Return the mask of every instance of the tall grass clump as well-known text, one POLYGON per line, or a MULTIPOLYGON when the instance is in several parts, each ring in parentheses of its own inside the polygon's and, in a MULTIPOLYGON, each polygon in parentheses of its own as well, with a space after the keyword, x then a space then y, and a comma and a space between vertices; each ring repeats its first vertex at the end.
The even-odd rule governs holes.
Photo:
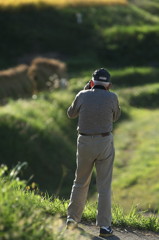
POLYGON ((126 227, 130 227, 136 229, 147 230, 157 232, 159 232, 159 220, 158 216, 154 214, 148 215, 146 217, 146 211, 144 212, 139 212, 136 206, 132 206, 128 213, 126 214, 123 209, 118 204, 114 204, 113 209, 113 223, 115 226, 126 227))
MULTIPOLYGON (((136 229, 147 230, 153 231, 155 232, 159 232, 159 228, 158 223, 159 225, 159 219, 157 214, 154 214, 146 215, 147 211, 138 211, 138 208, 134 205, 133 204, 127 213, 126 213, 122 207, 118 204, 114 203, 113 206, 112 216, 113 220, 112 219, 113 226, 120 227, 128 227, 136 229)), ((88 222, 95 222, 97 211, 96 212, 97 207, 97 203, 95 203, 87 202, 84 213, 83 214, 83 219, 88 222)))

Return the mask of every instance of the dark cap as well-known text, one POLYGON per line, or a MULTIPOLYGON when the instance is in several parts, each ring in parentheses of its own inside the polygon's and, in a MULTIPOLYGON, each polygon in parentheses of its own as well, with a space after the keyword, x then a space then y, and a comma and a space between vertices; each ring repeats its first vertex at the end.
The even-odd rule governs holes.
POLYGON ((101 68, 97 70, 96 69, 92 76, 92 80, 104 82, 109 82, 110 81, 110 77, 111 77, 109 72, 103 68, 101 68))

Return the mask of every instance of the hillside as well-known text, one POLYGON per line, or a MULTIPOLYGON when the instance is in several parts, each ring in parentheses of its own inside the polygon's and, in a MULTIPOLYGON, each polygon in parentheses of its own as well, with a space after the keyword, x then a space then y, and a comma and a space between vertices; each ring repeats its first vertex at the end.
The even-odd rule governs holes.
MULTIPOLYGON (((122 110, 122 115, 120 121, 114 125, 114 134, 116 149, 116 156, 113 181, 113 196, 114 202, 120 203, 125 209, 129 209, 132 204, 137 205, 138 209, 147 209, 158 212, 159 187, 158 180, 158 158, 159 154, 158 147, 159 139, 158 134, 158 120, 159 112, 158 107, 159 85, 158 80, 159 76, 158 63, 159 54, 157 50, 159 46, 158 38, 159 32, 158 21, 159 5, 157 0, 151 1, 147 0, 137 1, 132 0, 123 5, 68 5, 62 8, 45 3, 41 3, 15 6, 14 4, 5 7, 0 0, 0 19, 2 30, 0 43, 0 69, 8 68, 21 63, 30 64, 31 59, 38 55, 53 58, 57 58, 67 63, 68 69, 68 79, 69 85, 67 90, 57 90, 50 92, 41 92, 29 99, 9 100, 8 104, 0 106, 0 164, 5 163, 10 168, 14 167, 18 162, 27 162, 28 166, 21 172, 20 177, 27 180, 29 184, 36 182, 41 190, 62 198, 68 198, 74 176, 76 147, 76 126, 77 120, 70 121, 66 115, 66 110, 77 92, 82 89, 94 70, 100 66, 108 68, 112 74, 113 90, 118 94, 122 110), (77 22, 77 12, 82 14, 82 23, 77 22)), ((95 175, 94 172, 91 184, 89 198, 92 201, 96 200, 95 175)))
POLYGON ((5 4, 11 2, 7 8, 3 4, 5 1, 0 1, 0 21, 2 30, 0 42, 0 50, 1 54, 0 61, 0 69, 3 69, 14 66, 20 63, 30 63, 30 59, 38 55, 59 58, 67 63, 70 72, 79 71, 90 68, 95 68, 99 65, 104 64, 110 67, 136 66, 145 65, 158 66, 159 53, 155 50, 158 49, 159 20, 158 16, 159 12, 158 2, 154 0, 152 1, 148 0, 136 1, 130 1, 126 4, 100 5, 91 5, 78 4, 74 6, 70 5, 60 8, 54 5, 50 5, 50 1, 43 2, 36 0, 30 4, 16 5, 16 1, 6 1, 5 4), (81 20, 78 20, 79 13, 81 20))

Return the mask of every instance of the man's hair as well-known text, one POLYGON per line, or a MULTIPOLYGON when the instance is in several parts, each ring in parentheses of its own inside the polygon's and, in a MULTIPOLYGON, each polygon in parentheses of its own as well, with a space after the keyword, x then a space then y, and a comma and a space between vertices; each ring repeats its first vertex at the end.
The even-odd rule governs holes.
POLYGON ((109 82, 104 82, 93 80, 95 86, 96 85, 101 85, 105 87, 109 87, 107 86, 111 83, 109 82))

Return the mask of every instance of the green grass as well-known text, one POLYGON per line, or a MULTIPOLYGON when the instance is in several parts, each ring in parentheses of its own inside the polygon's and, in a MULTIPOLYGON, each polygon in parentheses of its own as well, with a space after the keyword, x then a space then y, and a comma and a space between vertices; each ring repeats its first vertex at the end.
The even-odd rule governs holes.
MULTIPOLYGON (((68 203, 68 201, 50 197, 46 194, 41 194, 33 185, 30 191, 31 186, 27 186, 25 182, 18 179, 18 175, 22 168, 20 164, 8 172, 7 168, 4 164, 0 169, 0 207, 1 211, 0 220, 0 237, 5 240, 13 239, 20 240, 25 239, 30 240, 43 239, 47 240, 60 239, 60 240, 67 239, 79 239, 84 235, 78 231, 70 232, 65 230, 65 221, 68 203)), ((159 232, 159 220, 157 216, 153 215, 145 217, 142 213, 138 213, 135 207, 130 210, 128 214, 124 213, 122 208, 117 205, 113 205, 113 226, 128 227, 136 228, 144 230, 150 230, 155 232, 159 232)), ((95 222, 96 212, 96 204, 87 203, 83 215, 82 219, 88 222, 91 221, 95 222)))
MULTIPOLYGON (((154 1, 148 0, 143 0, 141 1, 135 1, 136 6, 137 6, 141 9, 143 9, 147 11, 147 12, 152 14, 153 15, 157 15, 159 11, 159 4, 158 0, 152 0, 154 1)), ((134 1, 129 1, 132 2, 134 1)))
POLYGON ((159 4, 155 3, 146 2, 146 4, 143 4, 141 2, 141 6, 140 8, 137 6, 136 6, 133 4, 130 5, 133 11, 137 13, 141 16, 143 16, 145 20, 155 22, 153 23, 157 23, 159 22, 159 18, 156 13, 156 15, 155 15, 153 10, 153 15, 150 11, 149 13, 151 7, 152 10, 152 6, 154 8, 158 7, 156 8, 159 8, 159 4), (147 8, 143 9, 143 8, 146 5, 149 7, 146 9, 147 8))

